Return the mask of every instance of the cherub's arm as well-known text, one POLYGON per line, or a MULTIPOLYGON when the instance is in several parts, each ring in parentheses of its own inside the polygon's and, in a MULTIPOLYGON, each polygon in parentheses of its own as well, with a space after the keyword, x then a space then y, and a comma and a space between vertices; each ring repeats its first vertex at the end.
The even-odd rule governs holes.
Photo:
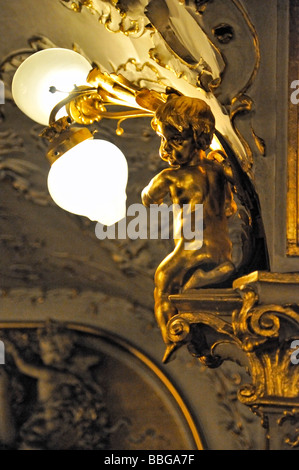
POLYGON ((233 173, 232 169, 230 165, 226 163, 223 163, 223 171, 225 176, 229 183, 231 183, 234 187, 235 182, 234 180, 233 173))
POLYGON ((37 379, 46 379, 49 373, 45 367, 41 367, 33 365, 24 361, 15 347, 13 343, 6 339, 4 339, 5 351, 13 357, 15 364, 21 373, 30 377, 37 379))
POLYGON ((161 204, 164 198, 169 192, 169 184, 170 182, 168 176, 168 170, 166 169, 161 172, 153 178, 150 182, 143 190, 141 194, 142 202, 147 208, 152 204, 161 204))

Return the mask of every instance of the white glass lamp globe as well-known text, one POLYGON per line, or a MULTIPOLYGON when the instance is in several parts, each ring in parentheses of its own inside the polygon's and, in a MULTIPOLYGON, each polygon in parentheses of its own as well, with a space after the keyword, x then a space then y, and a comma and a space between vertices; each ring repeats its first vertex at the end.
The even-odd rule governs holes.
POLYGON ((58 206, 74 214, 86 216, 92 221, 96 221, 108 226, 114 224, 126 216, 126 188, 128 177, 128 167, 126 159, 120 149, 110 142, 97 139, 87 139, 66 152, 52 164, 48 177, 48 188, 51 196, 58 206))
MULTIPOLYGON (((25 60, 18 68, 14 76, 12 84, 12 92, 13 98, 16 104, 25 114, 38 123, 45 125, 49 125, 49 117, 53 108, 69 94, 76 86, 84 85, 88 86, 86 79, 91 67, 90 63, 80 54, 68 49, 58 48, 50 48, 35 53, 25 60), (53 87, 66 93, 57 92, 52 93, 48 90, 53 87)), ((57 115, 56 119, 61 117, 67 115, 64 107, 57 115)))

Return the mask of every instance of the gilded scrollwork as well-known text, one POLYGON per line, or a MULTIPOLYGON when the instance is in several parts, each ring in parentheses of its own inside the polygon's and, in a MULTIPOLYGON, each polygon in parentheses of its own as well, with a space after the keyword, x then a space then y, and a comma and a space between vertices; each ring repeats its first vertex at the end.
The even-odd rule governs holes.
MULTIPOLYGON (((241 362, 246 363, 253 383, 241 385, 238 396, 240 401, 252 407, 263 404, 275 406, 279 401, 287 406, 295 405, 298 396, 299 370, 292 362, 292 341, 299 337, 299 316, 298 305, 260 304, 258 295, 254 289, 248 286, 237 290, 242 299, 242 307, 234 310, 231 322, 212 310, 201 310, 198 305, 193 314, 189 303, 189 312, 181 311, 168 322, 167 327, 169 339, 179 345, 187 344, 189 351, 209 367, 216 367, 222 363, 220 345, 230 344, 241 350, 244 358, 241 362)), ((215 307, 219 308, 219 302, 215 297, 215 307)))
POLYGON ((135 84, 139 87, 143 87, 153 89, 160 92, 164 90, 167 85, 157 68, 153 64, 149 62, 139 63, 133 58, 129 58, 125 63, 118 65, 115 71, 116 75, 120 73, 126 77, 130 81, 135 84))
POLYGON ((92 12, 93 8, 93 4, 92 0, 78 0, 74 1, 66 0, 61 0, 66 7, 74 11, 75 12, 81 12, 83 7, 85 7, 91 10, 92 12))
POLYGON ((217 353, 217 348, 220 344, 229 342, 233 343, 238 342, 233 335, 233 329, 229 323, 212 312, 206 311, 193 313, 181 313, 172 317, 167 324, 167 332, 169 340, 178 347, 187 344, 188 349, 191 354, 199 359, 201 363, 209 367, 214 368, 222 364, 223 360, 217 353))

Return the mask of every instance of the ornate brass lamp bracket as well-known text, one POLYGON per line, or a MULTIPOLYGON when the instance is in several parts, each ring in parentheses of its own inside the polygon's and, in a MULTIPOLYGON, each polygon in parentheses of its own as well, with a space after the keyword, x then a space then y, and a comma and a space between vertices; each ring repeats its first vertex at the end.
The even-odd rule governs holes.
MULTIPOLYGON (((103 119, 112 119, 118 121, 116 131, 119 136, 124 132, 120 125, 126 119, 142 117, 153 117, 155 109, 166 100, 165 94, 137 87, 132 83, 125 79, 122 75, 103 73, 95 66, 90 72, 87 78, 87 82, 92 86, 76 86, 74 90, 70 92, 68 96, 61 101, 53 108, 49 117, 49 126, 42 131, 40 136, 50 142, 50 146, 47 157, 51 164, 52 164, 64 153, 75 145, 87 139, 92 138, 93 134, 89 131, 87 127, 71 127, 73 123, 83 126, 88 126, 103 119), (67 115, 57 120, 57 114, 64 107, 67 115), (117 106, 117 111, 110 111, 110 106, 117 106)), ((50 87, 55 89, 50 92, 55 93, 58 91, 55 87, 50 87)))
POLYGON ((185 344, 192 355, 196 357, 205 365, 211 368, 220 366, 224 360, 232 360, 245 367, 252 379, 251 384, 243 384, 239 390, 238 395, 239 401, 250 407, 253 412, 262 418, 262 423, 267 429, 267 438, 268 448, 277 449, 299 447, 299 291, 293 287, 299 284, 299 274, 280 274, 261 272, 256 272, 235 281, 232 289, 203 289, 170 296, 172 302, 178 310, 178 314, 172 317, 167 325, 168 339, 179 346, 185 344))
POLYGON ((49 125, 54 126, 58 111, 64 106, 66 106, 66 111, 70 119, 79 124, 84 125, 90 125, 105 118, 117 120, 121 122, 126 119, 140 117, 152 117, 157 106, 166 100, 163 94, 138 87, 126 79, 122 75, 103 73, 95 66, 90 72, 87 78, 87 82, 92 86, 78 86, 63 100, 54 107, 49 118, 49 125), (131 108, 115 112, 108 111, 106 107, 117 106, 121 108, 131 108))

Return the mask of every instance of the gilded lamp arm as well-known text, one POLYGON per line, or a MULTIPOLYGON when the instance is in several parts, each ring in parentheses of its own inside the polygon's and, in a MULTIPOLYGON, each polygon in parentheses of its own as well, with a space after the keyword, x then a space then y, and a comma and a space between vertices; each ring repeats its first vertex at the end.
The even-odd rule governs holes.
MULTIPOLYGON (((58 111, 64 106, 70 119, 78 124, 89 125, 104 118, 118 120, 120 124, 124 119, 140 117, 153 117, 154 113, 158 106, 166 100, 166 95, 154 91, 141 88, 136 86, 121 75, 105 73, 96 67, 90 71, 86 81, 92 86, 78 86, 63 100, 54 107, 49 118, 49 125, 54 127, 58 111), (107 106, 117 106, 131 109, 122 111, 112 112, 107 110, 107 106)), ((121 134, 122 132, 118 125, 117 133, 121 134)), ((57 91, 54 88, 53 92, 57 91)))

